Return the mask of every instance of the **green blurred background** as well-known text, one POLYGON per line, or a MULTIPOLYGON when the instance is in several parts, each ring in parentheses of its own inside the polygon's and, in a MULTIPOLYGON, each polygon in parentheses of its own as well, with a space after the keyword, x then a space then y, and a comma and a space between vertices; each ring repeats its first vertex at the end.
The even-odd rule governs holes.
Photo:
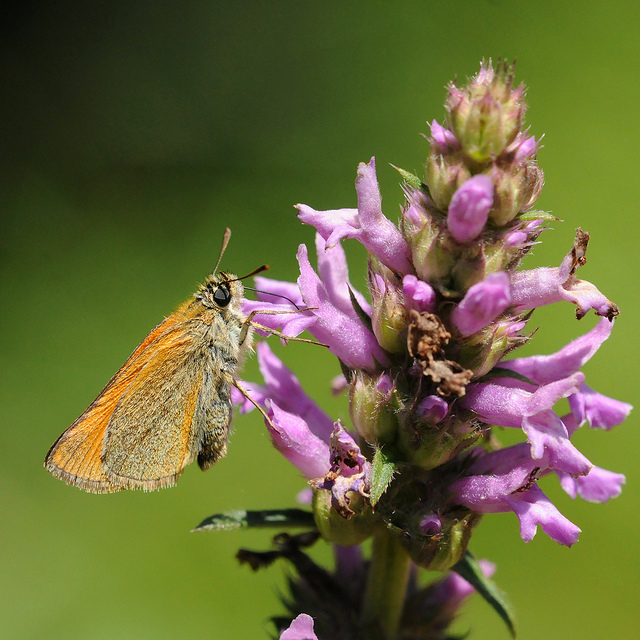
MULTIPOLYGON (((283 565, 255 574, 233 560, 237 547, 268 548, 270 533, 190 534, 190 529, 206 516, 225 509, 292 507, 304 481, 270 448, 262 421, 254 414, 235 419, 230 455, 206 475, 189 467, 176 488, 149 494, 88 495, 51 478, 41 466, 50 444, 90 402, 150 328, 187 297, 213 267, 225 225, 234 232, 223 266, 242 273, 268 261, 273 278, 295 280, 297 244, 313 242, 313 231, 297 222, 292 205, 302 201, 320 209, 353 206, 356 164, 376 155, 386 214, 395 219, 402 196, 392 163, 420 174, 427 151, 426 120, 442 119, 445 82, 474 74, 482 57, 518 59, 517 78, 529 86, 531 132, 546 137, 539 159, 548 181, 538 204, 564 220, 548 233, 524 266, 557 265, 571 245, 576 225, 592 232, 588 264, 579 275, 596 283, 623 310, 612 337, 586 368, 588 382, 602 392, 635 403, 638 338, 638 181, 640 9, 637 3, 460 1, 456 2, 148 2, 4 2, 0 33, 0 279, 2 346, 0 357, 0 498, 2 502, 0 636, 23 639, 267 638, 269 616, 280 613, 283 565)), ((552 481, 542 485, 564 514, 584 529, 579 543, 568 551, 541 533, 528 546, 520 540, 514 514, 487 516, 475 534, 471 549, 498 564, 496 579, 517 609, 521 638, 634 638, 640 622, 638 599, 638 421, 633 417, 609 434, 584 429, 576 435, 578 446, 598 465, 628 474, 624 495, 604 506, 569 500, 552 481)), ((345 400, 331 398, 327 382, 339 369, 330 354, 306 344, 274 347, 331 415, 346 418, 345 400)), ((596 323, 592 315, 577 324, 570 305, 557 305, 535 313, 541 328, 527 353, 552 352, 596 323)), ((456 626, 478 640, 508 637, 496 615, 476 596, 456 626)), ((348 242, 353 282, 364 289, 364 251, 348 242)), ((243 376, 258 379, 254 360, 243 376)))

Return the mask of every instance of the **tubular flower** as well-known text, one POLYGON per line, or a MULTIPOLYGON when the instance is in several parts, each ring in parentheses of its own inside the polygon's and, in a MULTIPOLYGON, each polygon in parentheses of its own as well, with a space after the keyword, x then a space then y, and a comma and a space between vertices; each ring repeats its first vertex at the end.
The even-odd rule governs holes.
MULTIPOLYGON (((266 346, 258 346, 258 357, 265 384, 244 383, 255 402, 264 407, 273 444, 302 473, 312 489, 315 524, 322 537, 335 545, 350 546, 373 536, 371 571, 375 572, 380 556, 406 559, 404 590, 417 567, 446 571, 464 561, 473 529, 485 513, 514 512, 523 541, 532 541, 538 527, 558 543, 569 546, 577 541, 580 529, 564 517, 537 485, 542 476, 555 473, 567 495, 597 503, 619 495, 625 476, 596 467, 572 442, 573 433, 583 424, 606 431, 624 421, 632 406, 599 394, 586 385, 581 369, 610 335, 619 309, 592 284, 576 277, 577 268, 585 263, 589 235, 578 228, 574 245, 557 268, 518 269, 551 217, 533 208, 545 180, 537 162, 538 142, 524 127, 525 87, 513 85, 513 66, 484 64, 466 87, 448 86, 445 124, 432 122, 425 182, 403 171, 405 200, 398 225, 383 215, 374 161, 358 166, 356 185, 358 208, 318 211, 306 205, 297 205, 299 219, 316 228, 317 271, 311 264, 305 244, 298 249, 300 276, 295 284, 260 278, 259 302, 247 302, 246 311, 257 311, 255 321, 294 337, 306 329, 338 358, 342 373, 333 386, 348 391, 350 424, 332 420, 302 389, 297 379, 266 346), (530 323, 533 309, 557 302, 571 302, 579 320, 591 310, 600 318, 595 327, 552 354, 513 358, 513 351, 531 340, 537 328, 530 323), (363 295, 351 286, 341 240, 357 239, 368 252, 368 291, 363 295), (522 430, 522 442, 502 449, 494 426, 522 430), (571 412, 560 418, 554 407, 567 398, 571 412)), ((362 616, 344 637, 366 637, 367 610, 390 638, 428 638, 441 636, 401 635, 398 609, 403 598, 391 605, 369 584, 362 616)), ((340 637, 300 615, 282 637, 340 637)), ((424 605, 436 592, 418 598, 424 605)), ((292 608, 293 615, 315 611, 292 608)))

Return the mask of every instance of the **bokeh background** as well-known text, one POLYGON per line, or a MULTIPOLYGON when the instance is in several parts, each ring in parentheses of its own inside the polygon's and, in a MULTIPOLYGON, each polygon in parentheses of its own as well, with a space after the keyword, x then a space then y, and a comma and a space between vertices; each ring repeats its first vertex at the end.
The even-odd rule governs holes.
MULTIPOLYGON (((354 179, 357 163, 376 155, 386 214, 395 219, 402 196, 392 163, 420 174, 427 151, 427 120, 443 118, 444 84, 476 73, 481 58, 517 58, 517 78, 528 85, 530 132, 546 138, 538 159, 547 176, 540 205, 564 220, 548 232, 524 266, 557 265, 570 247, 577 225, 592 232, 589 261, 580 276, 596 283, 623 310, 612 337, 586 367, 588 382, 602 392, 638 404, 637 382, 639 297, 638 205, 639 199, 640 5, 634 2, 603 3, 599 0, 520 3, 484 0, 448 2, 111 2, 31 2, 4 2, 0 33, 0 328, 0 499, 2 506, 0 549, 0 636, 23 639, 267 638, 270 616, 282 613, 283 565, 255 574, 233 559, 238 547, 268 548, 270 532, 191 534, 190 529, 206 516, 226 509, 290 507, 304 482, 270 447, 262 421, 255 414, 235 418, 230 455, 208 474, 189 467, 176 488, 149 494, 88 495, 55 480, 42 469, 42 459, 54 439, 81 413, 147 332, 185 298, 213 267, 225 225, 234 232, 223 266, 242 273, 268 261, 273 278, 295 280, 297 244, 313 242, 313 231, 297 222, 292 205, 302 201, 320 209, 355 205, 354 179)), ((472 551, 497 563, 496 579, 517 610, 521 638, 634 638, 638 628, 639 429, 635 415, 611 433, 584 430, 576 435, 579 447, 598 465, 628 474, 624 495, 604 506, 569 500, 552 480, 543 486, 565 515, 584 529, 579 543, 569 551, 540 533, 528 546, 520 540, 514 514, 487 516, 473 537, 472 551)), ((334 417, 347 417, 345 400, 332 398, 327 383, 339 368, 328 352, 307 345, 273 346, 314 396, 334 417)), ((595 324, 592 315, 577 323, 571 305, 557 305, 535 313, 540 329, 527 353, 550 353, 595 324)), ((477 597, 469 603, 456 628, 477 640, 508 637, 498 617, 477 597)), ((364 288, 364 251, 347 242, 354 283, 364 288)), ((246 366, 245 378, 258 379, 254 360, 246 366)), ((315 555, 328 562, 326 548, 315 555)))

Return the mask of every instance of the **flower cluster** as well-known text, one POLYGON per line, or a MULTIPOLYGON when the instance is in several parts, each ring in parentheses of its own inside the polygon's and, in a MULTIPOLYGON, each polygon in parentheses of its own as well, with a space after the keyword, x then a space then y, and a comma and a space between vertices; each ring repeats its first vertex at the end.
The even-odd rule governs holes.
MULTIPOLYGON (((524 270, 517 268, 552 217, 534 207, 544 181, 537 160, 539 142, 524 129, 524 87, 514 87, 512 66, 485 64, 465 88, 449 85, 444 125, 433 120, 424 182, 403 171, 406 200, 397 226, 383 214, 374 159, 357 167, 357 208, 319 211, 305 205, 297 206, 299 220, 316 228, 317 271, 312 267, 305 244, 298 249, 300 276, 295 284, 256 277, 259 301, 246 301, 245 312, 267 309, 289 313, 257 316, 259 322, 294 337, 307 330, 339 359, 342 375, 335 385, 349 393, 350 426, 335 422, 304 392, 295 376, 263 342, 256 347, 264 385, 244 382, 254 400, 266 409, 272 443, 310 482, 316 524, 323 538, 342 547, 373 539, 389 538, 405 552, 412 566, 447 571, 465 555, 471 532, 483 513, 513 511, 518 518, 522 540, 531 541, 539 527, 564 546, 576 543, 580 529, 563 516, 537 485, 543 475, 554 473, 569 496, 602 503, 619 494, 625 477, 597 467, 572 444, 572 434, 583 425, 607 430, 623 421, 632 407, 591 390, 580 370, 610 335, 618 308, 593 285, 576 277, 584 262, 589 235, 578 228, 575 242, 558 267, 524 270), (531 315, 536 308, 563 300, 573 304, 580 319, 591 309, 600 319, 594 328, 553 354, 512 359, 511 353, 532 338, 531 315), (351 286, 342 239, 356 238, 368 251, 368 296, 351 286), (495 426, 522 430, 523 442, 502 448, 496 439, 495 426), (560 417, 553 408, 563 398, 568 399, 570 413, 560 417), (279 303, 270 293, 286 297, 295 304, 279 303)), ((309 618, 299 616, 281 638, 314 638, 309 618)), ((380 614, 387 637, 403 637, 401 614, 386 619, 380 614)))

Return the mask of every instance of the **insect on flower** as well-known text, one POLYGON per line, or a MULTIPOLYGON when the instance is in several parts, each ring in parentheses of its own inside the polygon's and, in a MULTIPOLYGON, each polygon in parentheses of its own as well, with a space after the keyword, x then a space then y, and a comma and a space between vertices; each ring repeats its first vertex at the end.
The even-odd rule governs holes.
POLYGON ((252 321, 255 312, 246 317, 241 310, 244 288, 241 280, 267 269, 265 264, 242 278, 225 272, 216 273, 231 233, 226 229, 221 252, 213 272, 195 294, 150 332, 83 414, 58 438, 46 456, 44 466, 51 474, 69 484, 93 493, 109 493, 127 489, 153 490, 174 485, 185 467, 196 459, 201 469, 206 470, 226 455, 232 409, 231 384, 246 394, 235 378, 253 344, 252 327, 258 327, 287 339, 274 329, 267 329, 252 321))

